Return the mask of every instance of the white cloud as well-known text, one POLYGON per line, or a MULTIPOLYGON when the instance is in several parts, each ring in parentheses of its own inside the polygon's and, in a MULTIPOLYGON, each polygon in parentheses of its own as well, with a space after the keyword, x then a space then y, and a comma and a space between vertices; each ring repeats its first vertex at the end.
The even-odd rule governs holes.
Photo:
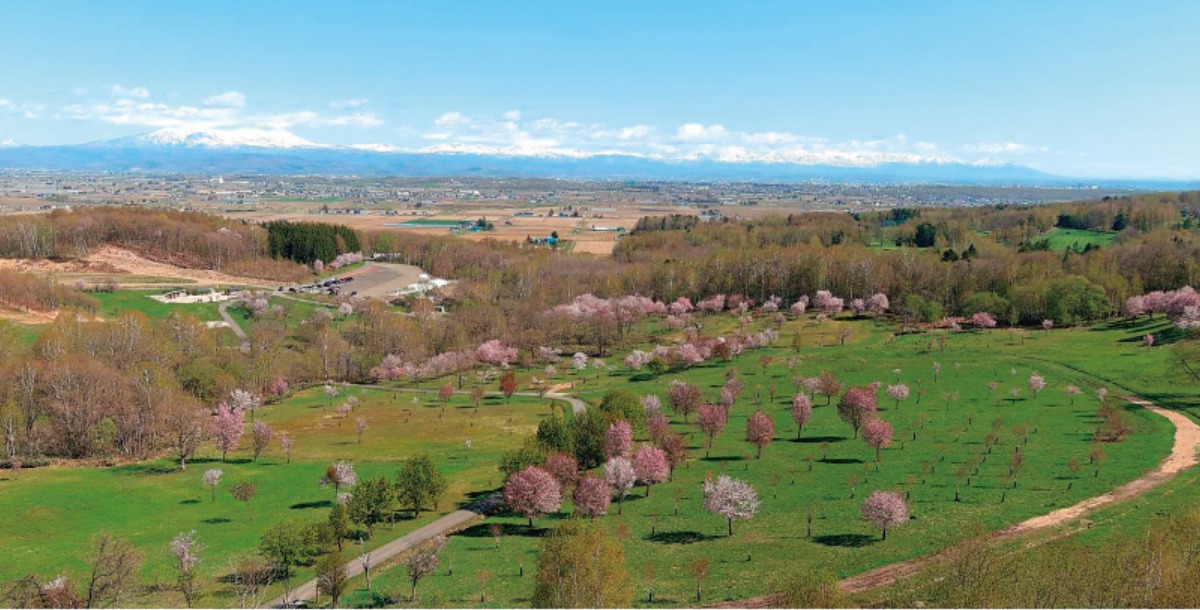
POLYGON ((974 153, 999 154, 1021 154, 1044 153, 1050 150, 1045 147, 1037 147, 1014 142, 999 142, 995 143, 982 143, 964 146, 964 150, 974 153))
POLYGON ((686 123, 678 128, 676 135, 677 139, 685 142, 692 141, 712 141, 719 140, 725 137, 726 133, 725 127, 719 124, 715 124, 707 126, 699 123, 686 123))
POLYGON ((369 104, 370 100, 366 98, 358 98, 354 99, 349 99, 330 102, 329 107, 336 110, 351 110, 360 108, 369 104))
POLYGON ((640 124, 631 127, 627 127, 620 130, 617 135, 618 139, 623 140, 640 139, 646 137, 650 132, 650 128, 646 125, 640 124))
POLYGON ((519 121, 521 118, 521 113, 516 110, 511 110, 504 113, 503 118, 510 121, 519 121))
POLYGON ((111 96, 121 98, 146 99, 150 98, 150 91, 145 87, 137 87, 127 88, 120 85, 114 85, 109 88, 111 96))
POLYGON ((434 121, 434 125, 438 127, 456 127, 468 125, 471 121, 462 114, 458 112, 447 112, 439 117, 434 121))
POLYGON ((212 96, 204 100, 203 104, 208 107, 223 108, 241 108, 245 107, 246 99, 244 94, 236 91, 230 91, 218 95, 212 96))

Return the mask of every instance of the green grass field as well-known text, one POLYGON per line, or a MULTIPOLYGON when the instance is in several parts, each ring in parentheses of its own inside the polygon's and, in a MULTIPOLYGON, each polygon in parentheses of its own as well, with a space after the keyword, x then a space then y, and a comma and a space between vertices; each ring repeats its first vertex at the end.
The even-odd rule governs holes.
MULTIPOLYGON (((672 416, 675 429, 688 434, 694 459, 688 468, 677 471, 673 482, 655 487, 648 498, 637 488, 619 516, 612 514, 599 520, 617 536, 622 536, 639 603, 644 604, 652 570, 656 604, 675 606, 694 603, 694 586, 687 567, 700 556, 712 560, 704 602, 737 599, 765 593, 768 579, 800 570, 827 568, 842 576, 935 551, 954 543, 978 524, 993 530, 1101 493, 1135 477, 1158 462, 1169 450, 1172 429, 1164 419, 1131 406, 1128 414, 1138 431, 1122 443, 1108 444, 1098 477, 1088 466, 1075 475, 1066 466, 1071 457, 1087 464, 1097 403, 1094 398, 1078 397, 1073 407, 1061 388, 1074 383, 1089 390, 1107 384, 1116 394, 1122 387, 1072 368, 1096 365, 1102 378, 1115 368, 1133 369, 1135 361, 1161 358, 1126 341, 1142 328, 1014 334, 1004 331, 952 335, 945 351, 929 351, 927 335, 893 339, 867 322, 851 323, 861 339, 845 347, 806 347, 797 374, 814 375, 822 369, 836 371, 846 383, 895 382, 897 367, 902 380, 914 388, 914 396, 897 407, 884 399, 881 416, 897 427, 897 443, 885 451, 877 472, 872 449, 852 436, 832 406, 819 406, 799 443, 788 411, 793 373, 782 363, 792 349, 768 350, 777 360, 763 373, 754 352, 731 364, 705 365, 681 374, 632 382, 626 373, 586 382, 576 392, 593 402, 614 386, 662 396, 670 379, 684 378, 715 394, 730 366, 738 369, 747 389, 706 460, 697 427, 672 416), (703 512, 700 484, 706 475, 724 473, 749 480, 758 489, 763 503, 755 520, 736 524, 734 537, 726 537, 723 520, 703 512), (862 498, 873 489, 900 489, 911 493, 912 521, 883 540, 857 513, 862 498), (745 419, 756 408, 756 388, 780 387, 776 402, 762 405, 776 422, 775 441, 758 461, 744 439, 745 419), (962 492, 962 502, 954 502, 955 469, 969 458, 982 456, 984 436, 998 418, 1002 439, 962 492), (1017 441, 1017 427, 1029 428, 1024 465, 1014 490, 1005 475, 1017 441), (1043 374, 1051 385, 1035 398, 1025 385, 1033 371, 1043 374), (1079 355, 1064 366, 1040 360, 1041 355, 1065 352, 1079 355), (805 523, 810 507, 814 513, 813 538, 806 538, 805 523), (1022 388, 1020 399, 996 401, 1012 388, 1022 388), (860 478, 854 499, 850 499, 850 477, 860 478), (939 381, 933 382, 934 361, 943 363, 939 381), (993 379, 1001 384, 995 395, 986 387, 993 379), (920 405, 916 403, 916 387, 926 389, 920 405), (947 404, 943 396, 950 391, 961 395, 947 404)), ((445 556, 454 563, 454 576, 441 570, 423 585, 422 605, 477 606, 483 593, 492 607, 527 605, 533 589, 537 547, 542 530, 569 514, 569 501, 562 514, 542 519, 531 533, 520 517, 498 516, 453 538, 445 556), (487 530, 493 522, 505 530, 498 552, 487 530)), ((404 597, 407 589, 402 568, 375 578, 376 594, 404 597)), ((1123 380, 1146 391, 1163 385, 1152 365, 1123 380)), ((373 600, 360 591, 354 603, 367 604, 373 600)))
MULTIPOLYGON (((608 390, 619 388, 664 397, 667 384, 676 377, 698 385, 713 401, 729 369, 736 369, 746 388, 707 459, 698 426, 672 414, 672 427, 688 437, 693 460, 646 497, 642 487, 598 522, 622 539, 639 606, 653 585, 657 605, 676 606, 694 604, 694 584, 687 567, 701 556, 711 560, 703 601, 735 600, 768 592, 772 579, 822 567, 843 576, 946 548, 980 525, 993 530, 1095 496, 1142 474, 1169 452, 1172 429, 1165 419, 1131 406, 1125 411, 1136 431, 1122 443, 1104 444, 1106 458, 1097 469, 1087 464, 1096 417, 1095 387, 1108 386, 1114 398, 1134 392, 1167 407, 1193 411, 1199 391, 1172 372, 1168 347, 1142 348, 1139 337, 1153 331, 1167 344, 1174 334, 1163 320, 1046 332, 997 330, 978 333, 893 335, 891 326, 868 320, 816 323, 807 320, 784 323, 777 347, 655 378, 629 372, 618 364, 624 351, 608 357, 613 373, 573 372, 564 364, 551 383, 574 382, 572 393, 595 405, 608 390), (847 385, 904 382, 914 394, 898 406, 882 396, 880 416, 894 425, 897 439, 876 465, 874 452, 818 396, 811 421, 799 440, 789 414, 794 377, 816 376, 822 370, 832 371, 847 385), (703 511, 700 487, 705 477, 723 473, 752 482, 763 501, 755 519, 736 523, 734 537, 726 536, 724 520, 703 511), (898 489, 910 494, 913 519, 884 540, 858 516, 861 499, 875 489, 898 489), (746 418, 761 406, 777 424, 774 441, 758 460, 744 438, 746 418), (1015 482, 1006 474, 1018 443, 1025 462, 1015 482), (1035 397, 1026 385, 1033 372, 1044 376, 1050 385, 1035 397), (1000 441, 988 454, 982 440, 995 425, 1000 441), (854 332, 848 345, 837 346, 836 331, 844 325, 854 332), (1070 383, 1086 390, 1073 403, 1063 388, 1070 383), (978 460, 978 471, 955 476, 962 463, 978 460), (1077 474, 1066 467, 1071 458, 1085 464, 1077 474), (803 348, 790 348, 796 332, 802 332, 803 348), (809 510, 814 515, 812 538, 805 531, 809 510), (801 359, 795 371, 787 367, 788 358, 801 359), (764 370, 759 357, 774 358, 764 370)), ((545 400, 488 398, 478 413, 459 395, 443 408, 434 396, 349 387, 362 403, 348 419, 339 417, 318 387, 259 410, 257 417, 296 437, 295 461, 287 465, 274 447, 260 463, 249 462, 243 450, 228 464, 217 464, 211 447, 184 473, 164 460, 107 468, 43 468, 0 477, 0 542, 9 553, 0 560, 0 582, 25 574, 80 573, 90 537, 103 530, 130 538, 146 556, 145 580, 163 582, 170 580, 166 543, 177 533, 195 528, 206 546, 204 605, 230 606, 227 587, 215 584, 235 556, 253 551, 265 527, 287 518, 324 519, 333 494, 315 483, 329 460, 352 459, 362 476, 392 476, 400 458, 428 452, 453 482, 443 511, 469 496, 501 485, 495 465, 501 451, 519 444, 552 409, 545 400), (225 490, 243 479, 260 484, 252 518, 225 490), (227 472, 215 503, 199 482, 204 469, 215 466, 227 472), (353 422, 360 416, 369 422, 360 445, 353 422)), ((451 538, 440 570, 421 584, 420 606, 524 606, 532 596, 538 544, 546 528, 570 516, 569 500, 561 513, 538 520, 531 532, 519 516, 498 515, 451 538), (488 528, 495 523, 505 532, 497 548, 488 528)), ((407 597, 407 583, 402 567, 377 573, 373 595, 359 589, 346 600, 350 605, 375 605, 407 597)), ((706 333, 728 332, 737 324, 731 316, 705 318, 706 333)), ((434 517, 382 530, 371 545, 379 544, 434 517)), ((675 336, 652 320, 638 330, 667 343, 675 336)), ((295 310, 298 319, 316 305, 273 299, 295 310)), ((146 307, 128 293, 110 307, 146 307)), ((171 592, 141 602, 179 604, 171 592)), ((522 387, 542 371, 518 371, 522 387)), ((1190 488, 1180 488, 1174 498, 1195 499, 1190 488)), ((433 389, 444 381, 430 379, 419 386, 433 389)))
MULTIPOLYGON (((444 410, 436 397, 400 395, 393 401, 391 392, 350 390, 362 403, 348 419, 337 418, 318 387, 259 410, 256 417, 295 435, 294 460, 289 464, 276 444, 257 462, 250 461, 248 450, 236 451, 225 464, 210 446, 183 471, 167 459, 105 468, 53 467, 23 470, 17 478, 7 471, 0 475, 0 510, 8 517, 0 522, 0 542, 5 550, 0 560, 0 583, 31 573, 51 577, 56 573, 79 574, 84 568, 91 538, 104 531, 131 539, 145 558, 144 581, 169 582, 172 577, 166 544, 178 533, 195 529, 205 547, 203 573, 204 606, 229 606, 234 602, 215 581, 226 573, 235 557, 255 552, 261 533, 272 524, 288 519, 325 520, 334 497, 333 490, 317 486, 325 467, 333 460, 352 460, 360 477, 394 476, 399 460, 428 451, 452 484, 440 507, 442 513, 455 509, 471 491, 500 485, 495 467, 500 453, 514 439, 533 431, 540 419, 551 413, 544 400, 515 398, 510 402, 488 399, 478 412, 467 405, 468 398, 456 396, 444 410), (258 495, 248 511, 231 497, 227 489, 242 480, 258 484, 258 495), (200 480, 203 471, 219 467, 225 474, 214 502, 200 480), (360 444, 354 427, 357 417, 366 417, 369 425, 360 444)), ((393 529, 381 528, 369 548, 438 517, 431 512, 414 521, 402 519, 393 529)), ((139 605, 183 604, 169 591, 140 601, 139 605)), ((297 583, 311 577, 311 571, 301 570, 293 580, 297 583)), ((250 445, 249 434, 242 439, 242 447, 250 445)), ((343 393, 333 404, 346 400, 343 393)))
POLYGON ((1048 240, 1050 250, 1061 251, 1068 249, 1081 249, 1089 245, 1104 246, 1113 242, 1117 237, 1116 233, 1060 228, 1055 228, 1038 238, 1048 240))
POLYGON ((203 321, 215 321, 220 320, 217 303, 169 304, 149 298, 149 295, 157 295, 166 292, 165 288, 161 290, 118 290, 110 293, 98 292, 90 295, 101 303, 97 314, 103 318, 110 319, 118 317, 124 312, 136 311, 153 318, 166 318, 176 311, 188 313, 203 321))

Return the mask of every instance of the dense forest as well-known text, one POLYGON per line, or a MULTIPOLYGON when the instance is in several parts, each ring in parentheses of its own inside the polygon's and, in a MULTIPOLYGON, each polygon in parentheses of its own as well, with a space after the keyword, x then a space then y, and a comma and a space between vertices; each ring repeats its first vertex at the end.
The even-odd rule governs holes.
POLYGON ((338 255, 360 251, 358 235, 350 228, 342 225, 308 222, 293 223, 283 220, 270 222, 264 225, 268 233, 268 251, 271 257, 278 259, 285 259, 304 264, 310 264, 316 261, 329 262, 334 260, 338 255))

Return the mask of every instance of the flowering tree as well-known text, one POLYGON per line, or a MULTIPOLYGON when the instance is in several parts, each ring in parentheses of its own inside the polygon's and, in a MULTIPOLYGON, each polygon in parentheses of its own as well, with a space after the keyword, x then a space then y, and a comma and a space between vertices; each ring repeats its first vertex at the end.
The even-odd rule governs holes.
POLYGON ((561 486, 554 476, 542 468, 535 466, 529 466, 511 476, 502 491, 506 503, 512 511, 529 519, 529 527, 533 528, 533 518, 557 511, 561 508, 561 486))
POLYGON ((454 386, 448 382, 439 387, 438 395, 445 405, 453 398, 454 392, 454 386))
POLYGON ((666 454, 662 449, 644 444, 634 455, 632 463, 637 482, 646 487, 646 496, 648 496, 652 485, 666 481, 670 474, 670 465, 666 454))
POLYGON ((881 449, 890 446, 893 438, 893 428, 891 424, 881 419, 873 418, 864 424, 863 433, 863 438, 866 443, 875 449, 876 453, 876 462, 881 462, 881 449))
POLYGON ((608 460, 605 465, 605 480, 616 496, 618 501, 618 514, 622 514, 622 505, 623 499, 637 481, 637 477, 630 460, 622 457, 615 457, 608 460))
POLYGON ((842 384, 833 374, 823 369, 813 386, 814 391, 825 396, 827 405, 831 403, 832 397, 841 391, 842 384))
POLYGON ((1046 382, 1044 378, 1038 374, 1034 374, 1029 377, 1028 382, 1029 387, 1035 396, 1046 387, 1046 382))
POLYGON ((517 387, 515 373, 509 369, 502 377, 500 381, 500 391, 506 398, 506 400, 511 400, 512 395, 515 393, 517 387))
POLYGON ((659 444, 665 453, 670 467, 669 480, 673 477, 673 470, 678 466, 683 464, 689 459, 689 455, 687 442, 682 435, 672 432, 668 432, 663 437, 659 444))
POLYGON ((824 314, 828 316, 833 316, 842 311, 844 307, 844 300, 838 297, 834 297, 829 291, 822 290, 817 292, 812 301, 812 305, 824 314))
POLYGON ((351 488, 358 482, 358 477, 351 463, 343 461, 339 461, 331 464, 327 469, 325 473, 319 481, 322 487, 333 485, 336 496, 342 487, 351 488))
POLYGON ((274 435, 274 431, 272 427, 264 422, 256 422, 252 428, 253 456, 255 462, 269 445, 274 435))
POLYGON ((683 414, 686 423, 690 414, 696 411, 702 400, 702 394, 700 390, 693 385, 677 380, 673 380, 669 386, 668 391, 668 400, 673 410, 677 413, 683 414))
POLYGON ((633 350, 629 355, 625 357, 623 361, 626 366, 632 370, 637 371, 645 367, 653 358, 652 354, 646 352, 641 350, 633 350))
POLYGON ((476 348, 475 355, 479 361, 501 367, 505 367, 517 358, 517 348, 504 346, 499 340, 493 339, 483 343, 476 348))
POLYGON ((578 462, 570 453, 560 452, 553 453, 547 457, 545 465, 545 470, 553 475, 555 478, 564 488, 575 484, 579 476, 578 462))
POLYGON ((617 420, 608 427, 605 437, 605 449, 606 457, 610 458, 617 457, 629 457, 632 450, 632 428, 630 424, 623 420, 617 420))
POLYGON ((1155 334, 1146 334, 1143 338, 1143 342, 1144 346, 1148 349, 1153 347, 1155 343, 1155 334))
POLYGON ((812 402, 810 397, 802 393, 796 393, 793 399, 792 417, 797 426, 797 440, 800 439, 803 429, 811 417, 812 409, 812 402))
POLYGON ((656 443, 661 443, 662 439, 669 431, 669 420, 660 413, 648 416, 647 423, 647 428, 650 439, 656 443))
POLYGON ((369 423, 366 417, 357 417, 355 424, 355 428, 357 436, 357 440, 358 444, 361 444, 363 434, 368 428, 369 423))
POLYGON ((895 404, 897 408, 902 400, 909 398, 910 391, 907 385, 900 383, 888 385, 887 392, 888 396, 895 401, 895 404))
POLYGON ((279 440, 281 448, 284 450, 288 464, 290 464, 291 457, 295 442, 294 437, 285 432, 279 434, 279 440))
POLYGON ((696 304, 697 310, 703 313, 718 313, 724 310, 726 305, 726 295, 722 294, 716 294, 703 299, 696 304))
POLYGON ((840 417, 854 428, 854 438, 858 438, 858 433, 862 426, 873 417, 878 410, 876 391, 873 386, 859 386, 848 389, 839 402, 837 409, 840 417))
POLYGON ((709 512, 727 518, 728 534, 733 535, 732 523, 735 518, 746 519, 752 518, 755 514, 759 505, 759 500, 756 492, 750 484, 742 480, 734 479, 722 474, 715 480, 707 477, 702 487, 705 498, 705 507, 709 512))
POLYGON ((237 449, 244 431, 244 411, 223 404, 218 407, 214 422, 214 442, 222 454, 222 461, 226 460, 228 452, 237 449))
POLYGON ((576 352, 572 357, 572 367, 577 370, 580 371, 586 370, 588 366, 588 356, 582 352, 576 352))
POLYGON ((208 469, 202 476, 203 483, 210 491, 212 501, 215 501, 215 493, 218 486, 223 475, 223 471, 219 469, 208 469))
POLYGON ((727 409, 718 405, 701 405, 698 410, 698 422, 701 429, 707 438, 706 449, 706 457, 710 456, 710 450, 716 435, 722 431, 727 424, 727 409))
POLYGON ((187 607, 193 607, 196 595, 196 571, 201 561, 200 554, 204 547, 198 540, 196 531, 192 530, 186 533, 180 533, 170 541, 169 548, 173 561, 173 566, 176 572, 176 581, 177 587, 184 596, 187 607))
POLYGON ((982 328, 984 329, 996 327, 997 323, 993 316, 987 312, 978 312, 969 317, 969 323, 978 328, 982 328))
POLYGON ((759 409, 747 419, 746 439, 757 447, 757 459, 761 459, 762 452, 763 448, 772 442, 774 433, 774 423, 770 416, 760 409, 759 409))
POLYGON ((1082 394, 1082 390, 1078 386, 1074 385, 1068 385, 1064 388, 1064 392, 1070 396, 1071 405, 1073 406, 1074 402, 1076 396, 1082 394))
POLYGON ((885 293, 876 293, 866 300, 866 311, 871 314, 877 316, 886 312, 890 307, 889 299, 885 293))
POLYGON ((807 310, 809 303, 809 297, 806 295, 800 297, 797 301, 792 304, 789 309, 794 315, 799 316, 803 315, 807 310))
POLYGON ((662 408, 662 404, 660 399, 657 395, 651 394, 640 397, 640 403, 646 413, 647 417, 651 417, 657 414, 661 414, 662 408))
POLYGON ((886 540, 887 532, 889 528, 900 526, 908 521, 909 517, 908 507, 902 495, 896 492, 882 491, 877 490, 871 493, 865 500, 861 508, 862 517, 880 529, 882 533, 882 539, 886 540))
POLYGON ((606 514, 611 502, 612 491, 604 478, 594 474, 589 474, 580 479, 575 489, 573 496, 575 511, 579 515, 590 518, 606 514))
POLYGON ((419 544, 408 551, 401 557, 400 563, 405 566, 411 585, 410 602, 416 601, 417 586, 420 580, 434 572, 440 563, 439 555, 447 542, 446 537, 440 534, 419 544))

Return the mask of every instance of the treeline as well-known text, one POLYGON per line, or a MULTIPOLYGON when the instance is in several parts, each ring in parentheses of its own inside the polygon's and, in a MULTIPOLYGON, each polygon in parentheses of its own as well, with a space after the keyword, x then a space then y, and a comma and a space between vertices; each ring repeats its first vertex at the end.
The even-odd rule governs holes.
POLYGON ((89 207, 71 211, 58 210, 44 215, 0 215, 0 257, 15 258, 84 259, 95 249, 107 245, 125 248, 151 260, 191 268, 206 269, 273 280, 300 280, 306 276, 305 269, 291 262, 272 260, 267 248, 267 233, 263 228, 200 213, 107 207, 89 207))
POLYGON ((329 262, 334 260, 338 255, 361 250, 358 235, 349 227, 341 225, 307 222, 294 223, 280 220, 263 224, 268 233, 268 251, 271 257, 287 259, 302 264, 311 264, 315 261, 329 262))
POLYGON ((91 312, 99 305, 94 299, 76 289, 62 285, 53 277, 0 269, 0 306, 35 312, 49 312, 64 308, 76 308, 91 312))
POLYGON ((691 228, 699 223, 699 219, 696 215, 684 214, 673 214, 664 216, 651 216, 641 217, 635 225, 634 232, 662 231, 663 230, 686 230, 691 228))

